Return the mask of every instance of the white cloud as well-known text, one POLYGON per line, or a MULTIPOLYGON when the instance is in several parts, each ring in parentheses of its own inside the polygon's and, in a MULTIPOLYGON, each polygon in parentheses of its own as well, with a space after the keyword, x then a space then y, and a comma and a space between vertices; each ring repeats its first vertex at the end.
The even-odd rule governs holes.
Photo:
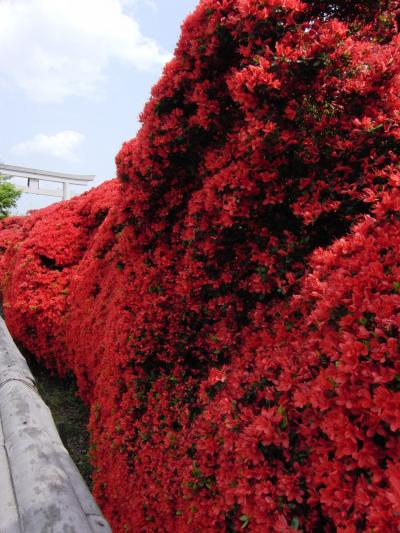
POLYGON ((125 11, 127 0, 1 0, 0 5, 0 79, 24 90, 31 99, 41 102, 61 102, 68 96, 82 96, 89 97, 98 94, 108 66, 114 59, 141 70, 157 69, 166 62, 170 56, 162 52, 155 41, 142 35, 138 24, 132 14, 125 11))
POLYGON ((78 132, 71 130, 66 130, 53 135, 37 134, 33 138, 15 145, 10 151, 19 156, 24 156, 34 154, 43 154, 66 160, 77 160, 76 152, 77 148, 82 144, 85 139, 84 135, 78 132))

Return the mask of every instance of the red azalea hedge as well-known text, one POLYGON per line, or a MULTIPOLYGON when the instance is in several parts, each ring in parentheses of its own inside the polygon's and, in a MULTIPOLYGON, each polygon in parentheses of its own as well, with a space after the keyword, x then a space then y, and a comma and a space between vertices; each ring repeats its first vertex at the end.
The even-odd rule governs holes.
POLYGON ((90 403, 95 494, 116 532, 296 531, 397 532, 400 528, 400 370, 399 347, 400 309, 400 53, 400 1, 339 2, 284 0, 204 0, 184 24, 178 46, 142 115, 142 127, 136 139, 125 144, 117 157, 118 178, 80 197, 1 224, 0 267, 5 316, 14 336, 48 366, 76 374, 82 396, 90 403))

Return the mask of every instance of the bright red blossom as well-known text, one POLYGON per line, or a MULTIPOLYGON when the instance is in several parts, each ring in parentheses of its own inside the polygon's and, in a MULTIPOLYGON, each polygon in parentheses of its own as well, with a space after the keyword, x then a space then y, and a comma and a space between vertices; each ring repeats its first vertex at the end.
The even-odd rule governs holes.
POLYGON ((142 127, 136 138, 124 144, 117 156, 118 178, 84 195, 21 218, 9 218, 0 225, 0 275, 4 312, 14 337, 50 367, 76 374, 81 395, 90 404, 95 494, 116 532, 314 531, 397 532, 400 527, 399 447, 400 415, 400 196, 399 189, 400 73, 399 2, 203 0, 184 25, 178 46, 142 115, 142 127))

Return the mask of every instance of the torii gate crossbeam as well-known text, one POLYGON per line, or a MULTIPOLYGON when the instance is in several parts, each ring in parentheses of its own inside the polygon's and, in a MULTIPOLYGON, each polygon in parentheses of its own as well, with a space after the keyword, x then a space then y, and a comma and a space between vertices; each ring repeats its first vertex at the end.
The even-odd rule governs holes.
POLYGON ((91 175, 77 175, 40 170, 3 164, 0 163, 0 174, 9 177, 22 178, 27 179, 28 182, 26 187, 19 187, 24 192, 34 194, 59 197, 64 200, 68 199, 70 194, 69 187, 71 185, 77 185, 84 186, 89 184, 89 182, 94 180, 95 176, 91 175), (45 189, 39 187, 39 181, 45 181, 61 183, 64 189, 60 190, 45 189))

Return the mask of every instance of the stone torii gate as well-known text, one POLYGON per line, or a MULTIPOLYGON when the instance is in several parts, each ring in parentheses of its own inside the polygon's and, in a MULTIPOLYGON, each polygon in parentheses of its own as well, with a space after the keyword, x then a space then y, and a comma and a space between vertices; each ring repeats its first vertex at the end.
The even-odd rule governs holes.
POLYGON ((95 176, 89 175, 77 175, 40 170, 8 165, 0 163, 0 174, 9 177, 22 178, 27 179, 27 187, 18 187, 24 192, 34 194, 57 197, 65 200, 70 197, 70 185, 74 185, 87 186, 89 182, 94 180, 95 176), (39 187, 39 181, 57 182, 62 184, 63 189, 47 189, 39 187))

